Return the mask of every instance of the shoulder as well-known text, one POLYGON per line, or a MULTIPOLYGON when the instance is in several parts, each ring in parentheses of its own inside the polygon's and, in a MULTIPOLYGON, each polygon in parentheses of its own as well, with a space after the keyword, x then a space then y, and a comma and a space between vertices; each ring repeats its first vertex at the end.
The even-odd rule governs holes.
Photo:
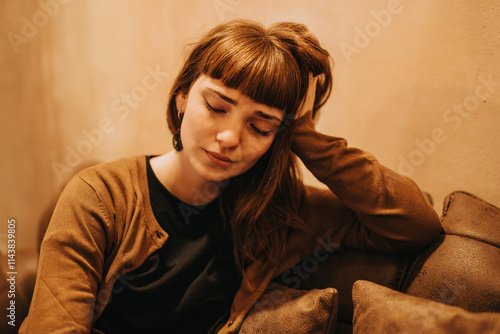
POLYGON ((92 186, 100 184, 104 184, 120 186, 134 182, 140 181, 141 178, 146 177, 146 156, 134 156, 100 164, 90 167, 78 172, 76 176, 92 186))
POLYGON ((80 176, 80 177, 85 178, 99 177, 104 178, 113 176, 114 177, 128 175, 132 172, 136 171, 143 165, 145 169, 146 163, 146 156, 143 155, 139 156, 135 156, 131 157, 123 158, 109 162, 99 164, 86 168, 76 174, 80 176))
POLYGON ((91 188, 101 201, 112 201, 115 205, 122 199, 129 200, 148 190, 147 181, 146 156, 142 155, 117 160, 93 166, 85 169, 76 174, 76 175, 68 185, 75 184, 79 184, 79 187, 84 187, 91 188))

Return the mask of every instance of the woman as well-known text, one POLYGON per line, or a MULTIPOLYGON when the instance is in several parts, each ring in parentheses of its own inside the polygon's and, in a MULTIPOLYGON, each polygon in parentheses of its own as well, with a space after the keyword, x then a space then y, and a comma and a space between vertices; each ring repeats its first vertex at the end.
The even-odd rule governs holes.
POLYGON ((220 332, 236 332, 250 309, 273 279, 314 251, 318 239, 327 237, 331 243, 347 247, 389 252, 407 251, 427 245, 441 229, 437 215, 412 181, 380 165, 373 156, 358 149, 348 148, 346 140, 318 133, 314 128, 313 117, 329 96, 332 84, 330 56, 303 24, 278 23, 266 28, 254 22, 238 20, 216 26, 194 46, 172 88, 167 113, 175 150, 159 156, 140 156, 101 165, 83 171, 68 184, 57 205, 42 245, 37 281, 30 312, 21 329, 21 333, 51 332, 160 333, 206 333, 220 317, 231 311, 220 332), (296 156, 330 190, 321 190, 303 186, 296 172, 296 156))

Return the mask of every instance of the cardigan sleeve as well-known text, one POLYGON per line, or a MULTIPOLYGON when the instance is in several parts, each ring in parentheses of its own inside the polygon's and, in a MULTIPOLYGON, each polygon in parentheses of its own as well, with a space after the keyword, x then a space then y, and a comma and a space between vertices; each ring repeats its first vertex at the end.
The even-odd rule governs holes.
POLYGON ((440 232, 441 226, 437 213, 430 205, 418 187, 412 180, 381 165, 373 155, 359 149, 348 147, 346 139, 327 135, 317 132, 310 112, 296 121, 294 139, 292 146, 293 151, 318 180, 325 184, 329 189, 323 190, 306 187, 300 214, 317 231, 333 245, 338 243, 345 248, 367 249, 385 252, 394 252, 407 251, 428 245, 440 232))
POLYGON ((109 220, 109 215, 93 188, 79 177, 75 176, 68 184, 59 199, 42 243, 37 276, 34 292, 28 315, 21 327, 19 333, 90 333, 95 310, 97 292, 103 269, 106 244, 104 224, 109 220))

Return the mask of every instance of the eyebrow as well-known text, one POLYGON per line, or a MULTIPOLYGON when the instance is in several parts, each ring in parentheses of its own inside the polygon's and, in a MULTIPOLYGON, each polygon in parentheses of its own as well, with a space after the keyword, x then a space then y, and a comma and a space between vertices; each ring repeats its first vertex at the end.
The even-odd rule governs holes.
POLYGON ((275 120, 279 122, 283 121, 279 118, 271 115, 266 114, 263 112, 259 110, 255 112, 257 113, 256 114, 261 117, 267 119, 271 120, 275 120))
POLYGON ((208 89, 212 91, 218 95, 219 97, 233 105, 237 106, 237 101, 236 101, 232 99, 212 88, 208 87, 208 89))
MULTIPOLYGON (((212 88, 208 87, 208 89, 215 93, 222 99, 226 101, 231 104, 236 106, 238 103, 237 101, 227 96, 212 88)), ((283 122, 282 121, 280 118, 270 115, 267 114, 259 110, 258 110, 254 113, 258 116, 267 119, 271 120, 275 120, 279 122, 283 122)))

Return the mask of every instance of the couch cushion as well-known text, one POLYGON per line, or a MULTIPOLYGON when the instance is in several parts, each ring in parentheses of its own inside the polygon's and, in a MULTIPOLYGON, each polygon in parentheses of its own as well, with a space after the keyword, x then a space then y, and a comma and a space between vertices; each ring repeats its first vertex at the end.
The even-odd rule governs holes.
POLYGON ((336 324, 337 308, 337 291, 332 288, 307 290, 295 290, 273 282, 250 311, 243 323, 240 329, 239 333, 243 334, 248 333, 295 333, 299 334, 306 333, 333 333, 336 324))
POLYGON ((469 238, 456 235, 441 235, 432 246, 426 248, 414 262, 408 273, 407 279, 401 291, 417 297, 421 297, 451 305, 458 306, 473 312, 500 312, 500 248, 469 238))
POLYGON ((412 259, 407 256, 394 256, 371 252, 367 252, 354 250, 344 250, 334 252, 325 259, 318 261, 317 266, 312 267, 308 261, 304 260, 282 275, 278 279, 281 283, 294 288, 308 290, 306 289, 333 287, 338 291, 338 323, 336 332, 342 332, 342 323, 347 325, 347 333, 351 327, 353 314, 352 293, 352 287, 354 282, 360 279, 372 281, 398 290, 402 282, 402 276, 412 259))
POLYGON ((432 245, 423 250, 410 267, 401 291, 409 294, 460 307, 473 312, 500 312, 500 250, 498 246, 500 239, 500 209, 470 194, 458 191, 451 194, 446 198, 442 220, 445 234, 441 235, 432 245))
POLYGON ((457 191, 447 196, 444 202, 442 219, 442 223, 445 233, 464 236, 500 247, 500 209, 473 195, 462 191, 457 191))
POLYGON ((457 307, 450 306, 420 298, 407 295, 368 281, 357 281, 353 287, 354 316, 353 321, 353 333, 420 333, 424 334, 459 333, 500 333, 500 313, 471 313, 457 307))

